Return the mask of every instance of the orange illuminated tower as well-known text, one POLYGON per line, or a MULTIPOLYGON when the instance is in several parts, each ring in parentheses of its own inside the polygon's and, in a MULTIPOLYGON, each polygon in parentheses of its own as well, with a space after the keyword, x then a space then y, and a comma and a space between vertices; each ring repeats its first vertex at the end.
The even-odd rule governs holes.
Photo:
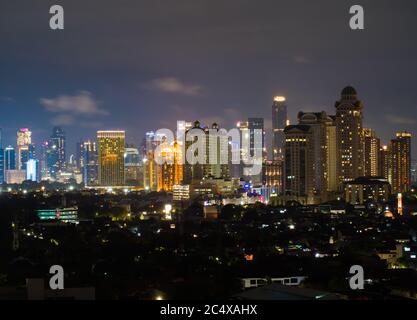
POLYGON ((175 142, 169 145, 166 141, 160 146, 161 154, 160 156, 164 159, 164 163, 160 167, 158 181, 158 190, 173 191, 174 185, 182 184, 183 178, 182 149, 180 143, 175 141, 175 142))
POLYGON ((391 153, 392 189, 394 193, 403 193, 409 191, 411 183, 411 140, 412 134, 407 132, 400 132, 396 134, 396 139, 391 140, 391 153))
POLYGON ((99 185, 103 187, 111 187, 124 186, 125 182, 124 169, 125 137, 125 131, 117 131, 97 131, 98 151, 98 160, 99 164, 98 169, 99 185))

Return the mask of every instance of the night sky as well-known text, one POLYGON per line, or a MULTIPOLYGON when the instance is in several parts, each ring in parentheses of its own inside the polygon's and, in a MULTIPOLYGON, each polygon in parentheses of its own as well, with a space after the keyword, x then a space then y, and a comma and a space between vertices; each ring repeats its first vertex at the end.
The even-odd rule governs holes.
MULTIPOLYGON (((264 117, 270 127, 272 96, 286 95, 291 121, 295 122, 298 111, 327 111, 334 114, 334 104, 344 86, 353 85, 364 103, 364 124, 375 129, 385 143, 399 130, 407 130, 416 134, 417 96, 417 2, 412 0, 335 1, 225 0, 62 0, 46 1, 0 0, 0 124, 5 136, 4 144, 15 144, 16 130, 24 126, 32 129, 36 144, 50 136, 53 125, 62 125, 67 132, 70 152, 74 152, 76 141, 82 138, 94 138, 97 129, 126 129, 128 142, 140 144, 145 131, 175 127, 177 120, 200 120, 208 125, 215 121, 228 130, 238 121, 250 117, 264 117), (65 8, 65 31, 49 30, 49 6, 59 4, 65 8), (361 4, 365 10, 365 31, 352 31, 349 27, 349 6, 361 4)), ((413 156, 417 159, 417 145, 414 143, 413 156)))

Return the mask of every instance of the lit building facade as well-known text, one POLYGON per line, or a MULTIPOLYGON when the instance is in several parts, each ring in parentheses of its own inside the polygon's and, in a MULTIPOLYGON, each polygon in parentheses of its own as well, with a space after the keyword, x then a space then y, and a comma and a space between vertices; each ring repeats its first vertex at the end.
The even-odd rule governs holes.
POLYGON ((124 186, 125 182, 124 169, 125 137, 125 131, 97 131, 98 153, 98 175, 99 185, 103 187, 111 187, 124 186))
POLYGON ((281 193, 283 190, 283 160, 268 160, 264 162, 262 170, 263 170, 263 178, 262 185, 273 188, 276 194, 277 193, 281 193))
POLYGON ((183 180, 183 161, 182 148, 179 142, 175 142, 169 146, 167 142, 160 146, 161 156, 164 162, 163 164, 159 166, 158 175, 158 191, 163 190, 172 192, 174 185, 178 185, 182 184, 183 180))
POLYGON ((401 132, 396 134, 396 139, 391 140, 391 153, 392 189, 394 193, 401 193, 409 191, 411 184, 411 142, 412 134, 407 132, 401 132))
POLYGON ((310 158, 312 154, 312 136, 309 125, 290 125, 285 128, 285 149, 284 172, 284 195, 289 200, 295 200, 305 204, 312 202, 313 194, 313 178, 314 174, 312 165, 313 161, 310 158))
POLYGON ((32 144, 32 132, 27 128, 21 128, 17 133, 17 154, 16 165, 18 170, 26 170, 26 164, 28 160, 34 157, 34 147, 32 144))
POLYGON ((389 183, 392 184, 392 180, 391 173, 392 175, 391 164, 391 145, 384 145, 380 147, 379 151, 378 162, 379 160, 378 172, 379 172, 378 176, 380 176, 388 180, 389 183))
POLYGON ((143 160, 140 154, 138 149, 132 146, 128 146, 125 150, 125 156, 124 154, 125 162, 124 160, 125 166, 125 180, 127 185, 138 187, 143 187, 143 160))
POLYGON ((96 141, 88 140, 81 143, 80 148, 80 156, 79 161, 80 165, 80 169, 82 173, 82 179, 85 186, 94 186, 98 185, 98 153, 96 141))
POLYGON ((65 133, 63 129, 59 127, 53 127, 52 134, 50 138, 49 145, 50 150, 49 161, 50 170, 53 176, 56 176, 57 173, 65 170, 66 166, 66 137, 65 133))
POLYGON ((283 160, 284 156, 284 151, 283 151, 285 139, 284 130, 287 125, 289 125, 287 111, 286 98, 282 96, 275 96, 272 107, 272 127, 273 133, 272 154, 273 160, 283 160))
POLYGON ((380 171, 379 170, 379 165, 380 143, 380 139, 376 135, 375 130, 368 128, 363 128, 364 142, 364 157, 365 165, 364 169, 365 173, 365 176, 378 176, 380 171))
POLYGON ((326 201, 333 197, 338 190, 337 157, 337 143, 335 122, 333 117, 329 116, 323 111, 316 113, 311 112, 305 113, 301 111, 298 115, 298 120, 300 125, 308 125, 311 136, 310 141, 311 145, 308 156, 310 163, 312 174, 312 190, 308 191, 316 198, 315 202, 326 201))
POLYGON ((345 188, 345 202, 355 205, 362 205, 370 202, 373 203, 384 203, 388 201, 391 193, 390 183, 385 179, 381 177, 360 177, 350 182, 347 182, 344 184, 345 188))
POLYGON ((357 97, 357 91, 352 87, 348 86, 342 90, 341 99, 335 103, 336 111, 336 119, 337 141, 339 152, 339 157, 338 157, 340 181, 341 183, 349 181, 364 175, 364 150, 363 127, 363 104, 357 97))

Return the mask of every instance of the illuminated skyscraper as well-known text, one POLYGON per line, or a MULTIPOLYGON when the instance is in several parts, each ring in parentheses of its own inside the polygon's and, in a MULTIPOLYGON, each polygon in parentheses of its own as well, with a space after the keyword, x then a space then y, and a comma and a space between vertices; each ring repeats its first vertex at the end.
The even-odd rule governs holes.
POLYGON ((409 191, 411 183, 411 140, 412 134, 407 132, 401 132, 396 134, 396 139, 391 140, 392 181, 392 189, 393 193, 401 193, 409 191))
POLYGON ((339 154, 339 167, 340 183, 344 182, 356 179, 356 178, 364 175, 364 150, 363 127, 362 123, 363 117, 363 104, 357 97, 357 92, 353 87, 349 86, 343 89, 341 93, 341 99, 335 103, 336 111, 336 125, 339 154))
POLYGON ((287 113, 287 106, 285 102, 286 98, 282 96, 275 96, 272 107, 272 121, 273 137, 272 152, 273 160, 283 160, 284 155, 283 150, 285 139, 284 135, 284 131, 285 127, 289 124, 287 113))
POLYGON ((96 186, 98 183, 98 155, 96 141, 87 140, 80 143, 80 147, 79 154, 80 154, 79 161, 80 169, 82 173, 83 180, 84 186, 96 186))
POLYGON ((64 170, 66 166, 66 138, 65 133, 63 129, 59 127, 54 127, 52 133, 49 144, 51 149, 50 160, 51 171, 55 173, 59 172, 64 170))
POLYGON ((391 146, 384 145, 380 147, 379 152, 378 159, 379 163, 378 170, 378 176, 382 177, 388 180, 389 183, 392 184, 392 179, 391 160, 392 162, 391 155, 391 146))
POLYGON ((11 146, 9 146, 5 148, 4 153, 5 162, 4 169, 7 170, 16 170, 16 156, 15 149, 11 146))
POLYGON ((40 180, 40 174, 39 165, 39 161, 34 159, 29 159, 26 164, 26 180, 27 180, 35 182, 39 182, 40 180))
POLYGON ((5 154, 2 143, 2 130, 0 127, 0 183, 1 185, 4 181, 5 165, 5 154))
POLYGON ((163 164, 159 166, 158 173, 158 190, 173 191, 174 185, 178 185, 182 184, 183 178, 182 149, 180 143, 176 142, 170 145, 165 141, 161 147, 161 156, 164 160, 163 164))
POLYGON ((333 117, 329 116, 323 111, 318 113, 312 112, 305 113, 299 111, 298 120, 300 125, 308 125, 310 128, 311 136, 310 141, 311 145, 308 156, 312 172, 312 179, 311 186, 313 189, 308 191, 314 199, 309 201, 318 202, 323 202, 329 200, 331 196, 338 190, 337 159, 337 149, 336 128, 333 117))
POLYGON ((33 158, 34 148, 32 144, 31 135, 32 137, 32 132, 27 128, 21 128, 17 133, 17 157, 16 161, 17 161, 16 165, 18 170, 26 170, 26 164, 29 159, 33 158))
POLYGON ((125 142, 125 131, 97 131, 98 151, 98 168, 99 186, 112 187, 122 186, 125 184, 124 173, 124 164, 125 142))
POLYGON ((285 141, 284 180, 284 194, 288 200, 295 200, 305 204, 310 203, 309 199, 313 198, 313 192, 314 186, 313 181, 314 177, 313 166, 313 159, 311 159, 313 146, 312 139, 312 133, 309 125, 290 125, 285 128, 285 141))
POLYGON ((364 136, 364 159, 365 163, 364 172, 365 170, 364 176, 379 176, 379 161, 380 139, 376 136, 375 131, 369 128, 363 128, 364 136))
POLYGON ((251 181, 255 185, 262 185, 262 164, 266 161, 267 155, 265 144, 264 118, 249 118, 247 122, 239 122, 237 126, 241 132, 241 157, 242 161, 241 168, 241 176, 248 181, 251 181))
POLYGON ((141 155, 138 149, 133 146, 129 146, 125 148, 125 180, 127 185, 139 187, 143 187, 143 160, 141 155))

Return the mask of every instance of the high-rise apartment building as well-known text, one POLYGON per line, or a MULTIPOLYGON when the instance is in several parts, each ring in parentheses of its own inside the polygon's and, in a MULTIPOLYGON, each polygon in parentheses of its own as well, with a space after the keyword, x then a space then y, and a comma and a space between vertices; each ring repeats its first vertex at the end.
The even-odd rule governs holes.
POLYGON ((312 132, 309 125, 291 125, 286 127, 284 131, 285 135, 285 146, 284 175, 284 194, 286 199, 298 201, 305 204, 309 203, 313 197, 313 191, 314 187, 313 182, 314 173, 312 164, 314 159, 311 159, 313 146, 312 139, 312 132))
POLYGON ((78 161, 82 175, 83 182, 85 186, 94 186, 98 185, 98 154, 97 145, 95 141, 90 140, 86 140, 79 143, 79 157, 78 161))
POLYGON ((272 154, 273 160, 283 160, 284 156, 284 151, 283 151, 285 139, 284 131, 285 127, 289 124, 287 112, 286 98, 283 96, 275 96, 272 107, 272 127, 273 133, 272 150, 272 154))
POLYGON ((308 156, 312 172, 311 176, 312 180, 310 185, 313 189, 308 191, 314 198, 314 202, 326 201, 338 191, 337 158, 337 147, 336 128, 334 118, 327 115, 325 111, 316 113, 312 112, 307 113, 301 112, 298 115, 298 120, 300 125, 308 125, 311 136, 310 140, 311 146, 308 156))
POLYGON ((353 180, 364 175, 364 155, 363 122, 363 103, 358 99, 356 90, 353 87, 349 86, 343 89, 341 93, 341 99, 335 103, 336 111, 336 119, 337 141, 339 152, 338 160, 339 166, 338 170, 341 183, 353 180))
POLYGON ((143 160, 141 155, 138 149, 133 146, 127 146, 125 149, 125 180, 127 185, 138 187, 143 187, 143 160))
POLYGON ((400 132, 396 134, 396 139, 391 140, 391 144, 392 184, 392 189, 393 193, 401 193, 409 191, 411 184, 411 142, 412 134, 407 132, 400 132))
POLYGON ((262 185, 262 165, 267 159, 267 154, 265 146, 265 141, 264 118, 249 118, 247 122, 238 122, 237 126, 241 133, 241 175, 246 181, 251 181, 253 185, 262 185))
POLYGON ((34 147, 32 144, 32 132, 27 128, 21 128, 17 133, 17 157, 16 161, 17 161, 16 165, 18 170, 26 170, 26 164, 29 159, 34 158, 34 147))
POLYGON ((392 161, 391 154, 391 145, 384 145, 380 147, 379 152, 378 159, 379 163, 378 168, 378 176, 382 177, 388 180, 389 183, 392 184, 392 173, 391 166, 392 168, 391 161, 392 161))
POLYGON ((103 187, 116 187, 125 185, 124 166, 125 140, 125 131, 119 131, 97 131, 98 153, 98 175, 99 185, 103 187))
POLYGON ((364 159, 365 163, 364 170, 364 176, 374 177, 379 175, 379 163, 380 143, 380 139, 376 135, 374 130, 369 128, 363 128, 364 144, 364 159))
POLYGON ((54 127, 52 131, 52 135, 51 135, 49 143, 50 149, 50 161, 51 171, 55 174, 61 171, 64 171, 66 166, 66 137, 65 133, 63 129, 59 127, 54 127))

